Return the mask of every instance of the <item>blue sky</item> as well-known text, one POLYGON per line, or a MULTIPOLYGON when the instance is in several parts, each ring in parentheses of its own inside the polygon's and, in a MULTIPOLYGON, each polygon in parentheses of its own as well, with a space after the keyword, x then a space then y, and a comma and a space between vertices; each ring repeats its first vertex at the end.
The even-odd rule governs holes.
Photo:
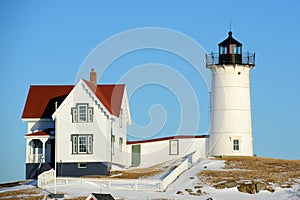
MULTIPOLYGON (((254 51, 256 55, 256 68, 252 70, 251 79, 251 92, 254 146, 255 153, 259 156, 289 159, 300 159, 300 133, 298 125, 300 121, 300 94, 299 90, 300 82, 299 76, 300 66, 298 62, 300 41, 299 11, 300 5, 298 0, 276 1, 183 1, 179 2, 169 1, 111 1, 107 4, 102 1, 8 1, 2 0, 0 4, 0 86, 1 90, 0 117, 2 142, 0 149, 1 164, 0 169, 0 182, 24 179, 25 153, 25 140, 23 136, 26 132, 26 124, 22 123, 21 116, 30 84, 74 84, 79 69, 84 60, 93 49, 101 42, 114 35, 127 30, 146 27, 160 27, 174 30, 184 34, 193 39, 203 46, 207 52, 217 51, 217 44, 227 37, 231 20, 233 36, 243 43, 243 51, 254 51)), ((192 86, 197 97, 201 115, 197 134, 206 133, 209 125, 209 103, 207 89, 201 77, 189 63, 175 55, 162 51, 150 49, 130 53, 121 57, 113 63, 102 79, 102 83, 112 83, 118 81, 123 73, 137 66, 149 63, 158 63, 169 66, 187 79, 192 86)), ((178 107, 180 103, 172 93, 159 85, 143 86, 133 94, 131 100, 131 106, 139 109, 132 108, 132 117, 135 122, 143 126, 149 124, 150 120, 148 113, 152 105, 162 104, 165 108, 151 109, 153 116, 158 112, 167 112, 167 122, 159 134, 164 135, 171 134, 177 130, 180 119, 176 113, 181 112, 178 107), (142 96, 148 94, 147 98, 142 96)))

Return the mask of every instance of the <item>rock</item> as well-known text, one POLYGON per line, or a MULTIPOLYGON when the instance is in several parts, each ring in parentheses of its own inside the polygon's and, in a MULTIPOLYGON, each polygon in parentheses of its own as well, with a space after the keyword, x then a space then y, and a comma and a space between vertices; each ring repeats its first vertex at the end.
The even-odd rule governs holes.
POLYGON ((201 194, 202 194, 201 188, 200 190, 199 188, 196 192, 196 193, 201 194))
POLYGON ((190 193, 194 191, 191 189, 186 189, 184 190, 190 193))
POLYGON ((198 185, 194 187, 196 189, 203 188, 203 186, 199 185, 198 185))
POLYGON ((179 194, 183 195, 183 192, 181 191, 177 191, 176 195, 177 194, 179 194))
POLYGON ((256 192, 256 190, 255 183, 248 184, 244 183, 242 183, 237 187, 238 191, 251 194, 255 194, 256 192))
POLYGON ((256 193, 257 193, 262 190, 267 190, 267 184, 262 182, 257 182, 255 183, 255 187, 256 193))
POLYGON ((204 166, 204 169, 207 169, 207 166, 204 166))
POLYGON ((230 181, 232 182, 227 182, 223 185, 227 188, 230 188, 235 187, 239 184, 238 183, 234 181, 230 181))
POLYGON ((236 187, 238 184, 238 183, 234 181, 230 181, 230 182, 221 183, 213 186, 214 187, 217 189, 221 189, 228 188, 236 187))
POLYGON ((214 200, 212 198, 208 198, 207 200, 214 200))
POLYGON ((194 177, 190 177, 190 179, 194 179, 194 177))
POLYGON ((201 194, 193 192, 192 192, 188 194, 191 194, 189 195, 197 196, 201 196, 201 194))
POLYGON ((225 184, 223 183, 219 184, 212 186, 217 189, 224 189, 225 188, 225 184))
POLYGON ((271 187, 268 187, 267 189, 268 191, 273 193, 274 191, 275 193, 275 189, 271 187))

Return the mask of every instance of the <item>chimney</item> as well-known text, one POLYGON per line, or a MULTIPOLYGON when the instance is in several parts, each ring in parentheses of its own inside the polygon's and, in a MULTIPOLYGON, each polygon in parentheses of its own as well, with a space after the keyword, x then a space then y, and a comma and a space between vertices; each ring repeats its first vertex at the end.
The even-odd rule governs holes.
POLYGON ((97 74, 94 68, 92 68, 90 72, 90 82, 95 85, 97 84, 97 74))

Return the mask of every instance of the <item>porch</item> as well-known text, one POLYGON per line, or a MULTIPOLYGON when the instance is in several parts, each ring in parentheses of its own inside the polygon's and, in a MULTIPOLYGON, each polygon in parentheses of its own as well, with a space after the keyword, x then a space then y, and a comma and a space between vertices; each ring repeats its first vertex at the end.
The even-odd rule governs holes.
POLYGON ((26 163, 50 163, 55 160, 51 159, 54 157, 54 136, 49 134, 43 131, 39 131, 25 135, 26 143, 26 163))
POLYGON ((41 173, 50 169, 54 167, 55 145, 54 135, 51 135, 51 134, 44 131, 37 131, 32 133, 28 134, 25 135, 26 143, 26 178, 28 179, 35 178, 41 173))

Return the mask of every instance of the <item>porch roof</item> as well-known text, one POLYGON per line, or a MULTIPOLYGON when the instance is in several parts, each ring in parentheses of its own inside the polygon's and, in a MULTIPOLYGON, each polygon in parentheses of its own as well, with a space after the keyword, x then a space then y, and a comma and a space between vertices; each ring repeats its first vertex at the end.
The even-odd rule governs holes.
POLYGON ((33 137, 38 136, 50 136, 50 134, 44 131, 39 131, 31 133, 25 135, 25 136, 29 136, 33 137))

